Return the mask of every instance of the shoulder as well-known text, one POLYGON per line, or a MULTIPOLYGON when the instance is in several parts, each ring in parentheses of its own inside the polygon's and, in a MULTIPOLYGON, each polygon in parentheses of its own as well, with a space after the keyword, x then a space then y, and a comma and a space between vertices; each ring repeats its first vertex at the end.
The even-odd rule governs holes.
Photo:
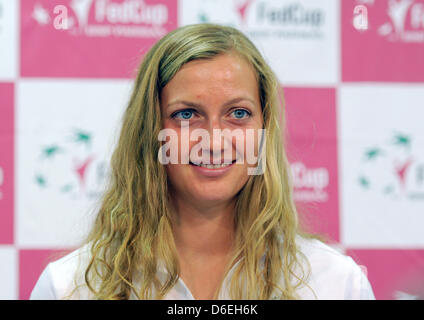
POLYGON ((306 299, 374 299, 374 295, 369 282, 365 274, 359 265, 350 257, 338 251, 332 247, 316 239, 308 239, 298 236, 296 240, 299 250, 303 255, 305 259, 302 265, 305 273, 310 272, 305 285, 300 288, 298 292, 301 298, 306 299))
POLYGON ((40 300, 49 299, 47 300, 58 299, 90 299, 90 293, 88 289, 84 284, 84 274, 85 268, 88 264, 90 259, 90 250, 88 245, 84 245, 61 258, 53 262, 49 263, 40 276, 31 294, 30 299, 40 300))

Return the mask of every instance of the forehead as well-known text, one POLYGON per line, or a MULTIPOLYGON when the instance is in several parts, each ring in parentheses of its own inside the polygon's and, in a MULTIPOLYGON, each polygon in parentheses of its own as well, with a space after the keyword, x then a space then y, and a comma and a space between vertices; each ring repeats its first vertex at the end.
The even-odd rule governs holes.
POLYGON ((223 94, 228 95, 232 93, 237 94, 243 93, 251 95, 254 99, 258 94, 258 88, 256 71, 246 59, 236 54, 231 53, 229 54, 221 54, 216 56, 211 59, 200 59, 191 61, 182 66, 182 67, 165 87, 163 91, 165 98, 170 95, 175 95, 179 96, 185 94, 223 94))
POLYGON ((254 69, 246 59, 235 53, 227 53, 218 55, 210 59, 199 59, 191 61, 182 66, 178 73, 181 76, 188 74, 192 76, 202 77, 207 76, 207 77, 218 78, 225 80, 231 80, 232 77, 243 76, 252 76, 256 77, 256 73, 254 69))

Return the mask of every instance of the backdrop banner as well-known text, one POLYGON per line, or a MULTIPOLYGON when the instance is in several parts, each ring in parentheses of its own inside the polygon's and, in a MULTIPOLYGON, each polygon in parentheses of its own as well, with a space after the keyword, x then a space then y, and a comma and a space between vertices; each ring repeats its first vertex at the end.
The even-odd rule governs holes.
POLYGON ((246 34, 257 46, 279 78, 285 103, 287 126, 285 134, 296 203, 305 227, 324 236, 332 246, 353 258, 367 273, 377 299, 415 299, 424 292, 424 0, 104 0, 0 0, 0 299, 28 299, 34 285, 47 263, 62 256, 77 247, 89 229, 98 208, 109 171, 109 161, 118 136, 122 115, 129 100, 134 78, 143 55, 159 39, 179 26, 205 22, 234 26, 246 34))

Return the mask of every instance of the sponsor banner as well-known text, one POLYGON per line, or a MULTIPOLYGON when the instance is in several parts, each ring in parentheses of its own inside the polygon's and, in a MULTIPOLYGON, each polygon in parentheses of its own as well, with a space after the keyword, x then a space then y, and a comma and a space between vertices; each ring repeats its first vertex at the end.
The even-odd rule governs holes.
POLYGON ((18 0, 0 0, 0 75, 0 79, 11 80, 17 77, 18 45, 18 0))
POLYGON ((342 0, 342 81, 424 82, 424 0, 384 0, 374 1, 352 0, 342 0))
POLYGON ((396 250, 390 249, 384 250, 362 249, 350 249, 346 251, 358 264, 366 266, 368 271, 368 278, 373 288, 376 299, 383 300, 407 300, 424 299, 424 250, 396 250))
POLYGON ((57 260, 65 255, 71 251, 71 249, 66 250, 19 250, 19 299, 26 300, 30 298, 30 295, 36 283, 45 267, 51 262, 57 260))
POLYGON ((57 0, 51 1, 27 0, 21 2, 21 77, 59 77, 100 78, 130 78, 135 76, 135 71, 143 54, 160 38, 177 26, 177 0, 57 0))
POLYGON ((339 80, 339 1, 329 0, 317 0, 313 1, 303 0, 292 1, 250 0, 204 0, 198 1, 180 0, 179 19, 181 25, 208 22, 233 26, 244 32, 259 48, 284 85, 290 84, 323 85, 336 84, 339 80))
POLYGON ((0 300, 8 300, 17 299, 17 287, 16 289, 17 278, 18 262, 16 249, 10 246, 0 246, 0 294, 0 300))
POLYGON ((118 135, 119 124, 128 99, 131 87, 131 81, 79 81, 65 80, 59 81, 21 80, 17 88, 18 101, 17 108, 17 177, 16 218, 17 245, 26 248, 62 248, 77 245, 89 229, 107 181, 109 170, 109 159, 118 135))
POLYGON ((14 85, 11 83, 0 83, 0 153, 0 239, 0 244, 12 244, 14 240, 14 234, 13 230, 14 220, 14 85))
POLYGON ((291 165, 291 170, 294 187, 294 199, 302 216, 310 230, 327 236, 329 241, 335 242, 339 241, 339 222, 337 140, 336 117, 335 89, 325 88, 285 88, 284 93, 286 108, 288 154, 291 165))
POLYGON ((386 85, 349 86, 345 85, 340 88, 340 125, 341 191, 342 241, 346 246, 357 247, 410 248, 424 248, 422 228, 424 221, 424 128, 422 122, 424 111, 421 104, 424 99, 424 86, 402 86, 386 85))

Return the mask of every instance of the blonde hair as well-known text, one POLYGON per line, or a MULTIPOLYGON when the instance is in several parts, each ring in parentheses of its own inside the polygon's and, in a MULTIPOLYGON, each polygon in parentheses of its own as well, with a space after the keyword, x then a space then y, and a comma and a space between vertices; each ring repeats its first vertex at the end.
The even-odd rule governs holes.
MULTIPOLYGON (((158 135, 161 129, 160 92, 186 62, 198 59, 211 59, 217 55, 234 52, 247 60, 256 71, 266 133, 266 168, 263 175, 250 176, 248 181, 237 195, 235 217, 236 233, 233 258, 227 268, 227 273, 238 257, 243 257, 236 266, 230 283, 229 294, 231 299, 269 299, 276 296, 281 299, 296 299, 296 290, 302 283, 306 283, 307 273, 294 271, 301 270, 306 265, 299 260, 304 257, 298 249, 295 239, 300 235, 309 236, 300 229, 289 176, 289 165, 285 153, 283 134, 284 110, 279 98, 279 84, 276 77, 252 42, 239 31, 234 28, 210 24, 199 24, 181 27, 167 34, 148 51, 141 64, 129 103, 124 115, 119 141, 111 159, 111 179, 104 196, 93 227, 85 242, 90 245, 90 260, 84 272, 84 281, 96 299, 128 299, 132 294, 141 299, 162 299, 177 282, 180 270, 172 230, 169 193, 165 168, 158 161, 159 142, 158 135), (167 273, 167 277, 163 282, 157 277, 158 261, 162 261, 167 273), (139 284, 135 285, 135 274, 139 284)), ((217 299, 220 288, 214 293, 217 299)))

